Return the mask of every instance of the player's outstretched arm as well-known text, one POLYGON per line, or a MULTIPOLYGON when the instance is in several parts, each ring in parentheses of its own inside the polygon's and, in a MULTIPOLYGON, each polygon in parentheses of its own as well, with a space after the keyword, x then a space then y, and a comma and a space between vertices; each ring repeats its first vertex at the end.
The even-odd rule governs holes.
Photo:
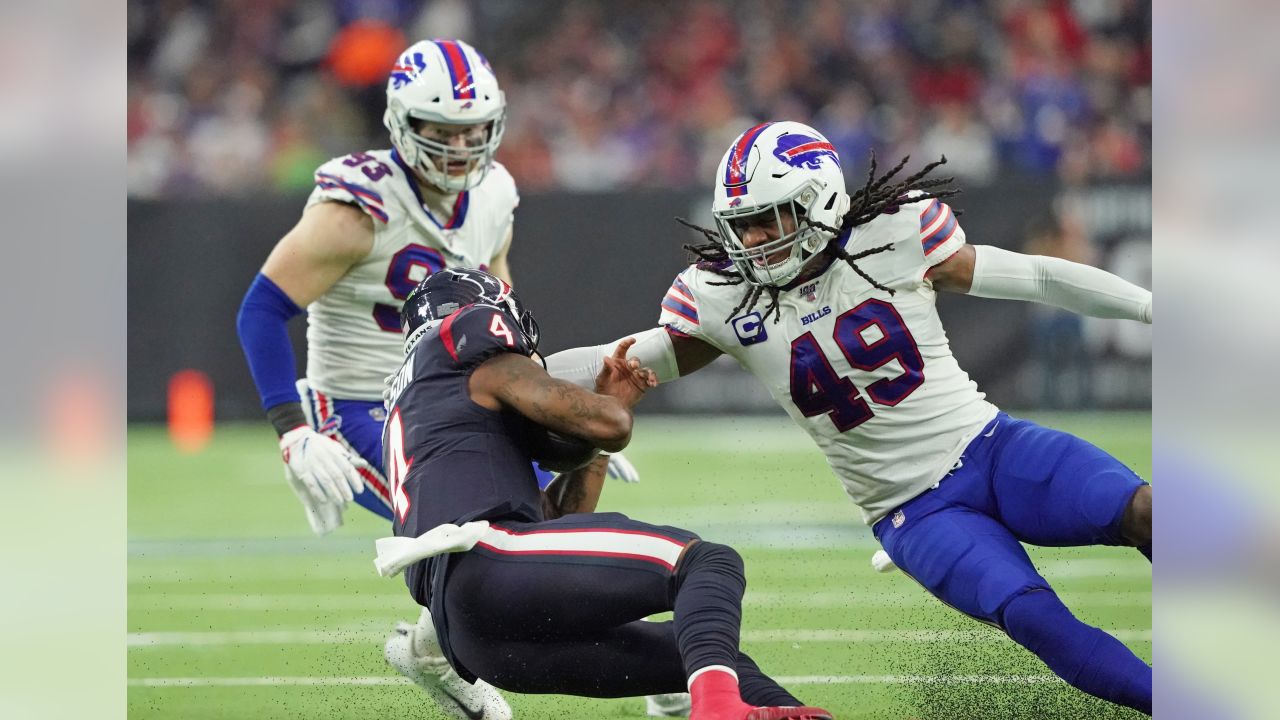
POLYGON ((708 364, 721 354, 720 350, 706 342, 697 338, 671 334, 665 327, 657 327, 627 336, 616 341, 602 345, 569 349, 554 354, 546 358, 547 371, 553 376, 585 388, 592 388, 606 358, 614 353, 620 344, 629 338, 635 341, 628 352, 630 357, 637 359, 642 367, 651 368, 660 384, 692 373, 708 364))
POLYGON ((964 245, 954 255, 930 270, 927 276, 937 289, 959 292, 981 297, 1032 301, 1055 306, 1091 317, 1137 320, 1152 323, 1152 292, 1098 268, 1052 257, 1023 254, 985 245, 964 245))

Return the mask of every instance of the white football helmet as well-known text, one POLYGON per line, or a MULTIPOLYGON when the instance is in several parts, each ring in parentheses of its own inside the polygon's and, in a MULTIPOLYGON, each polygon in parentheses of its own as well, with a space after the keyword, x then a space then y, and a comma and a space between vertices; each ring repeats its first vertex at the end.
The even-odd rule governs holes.
POLYGON ((394 147, 408 165, 420 171, 426 181, 444 191, 459 192, 475 187, 486 175, 501 141, 505 125, 505 97, 487 60, 471 46, 459 40, 429 40, 416 43, 402 53, 390 74, 387 86, 387 108, 383 118, 394 147), (489 124, 484 144, 460 148, 421 136, 414 129, 413 120, 459 125, 489 124), (465 163, 465 173, 449 174, 450 164, 465 163))
POLYGON ((753 127, 736 139, 719 164, 712 210, 722 242, 735 267, 748 282, 757 285, 781 286, 794 279, 807 260, 824 247, 835 235, 810 223, 816 221, 832 228, 839 228, 850 203, 837 153, 828 140, 813 128, 797 122, 767 122, 753 127), (778 238, 749 250, 742 242, 742 233, 748 226, 776 222, 778 238), (783 209, 789 210, 797 222, 794 232, 784 232, 783 209), (784 260, 770 264, 766 258, 787 248, 791 251, 784 260))

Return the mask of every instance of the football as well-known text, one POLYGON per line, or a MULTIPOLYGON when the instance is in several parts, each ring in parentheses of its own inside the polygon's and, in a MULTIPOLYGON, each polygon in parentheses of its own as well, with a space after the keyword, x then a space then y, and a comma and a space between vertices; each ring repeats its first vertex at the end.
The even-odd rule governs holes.
POLYGON ((584 466, 599 454, 599 449, 587 441, 536 425, 529 434, 529 446, 530 454, 540 467, 551 472, 560 473, 570 472, 584 466))

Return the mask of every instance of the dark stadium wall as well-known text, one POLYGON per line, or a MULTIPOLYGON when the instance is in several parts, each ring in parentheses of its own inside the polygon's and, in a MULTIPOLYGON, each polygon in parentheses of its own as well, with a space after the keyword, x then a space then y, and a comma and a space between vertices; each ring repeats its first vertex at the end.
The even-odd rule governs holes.
MULTIPOLYGON (((207 373, 215 388, 218 420, 261 418, 261 411, 235 333, 235 318, 242 295, 273 245, 295 223, 305 198, 140 201, 128 201, 128 420, 153 421, 164 419, 167 382, 174 372, 190 368, 207 373)), ((671 219, 679 215, 707 224, 705 196, 675 190, 593 194, 525 194, 518 212, 512 262, 516 285, 542 325, 545 351, 603 342, 655 324, 659 302, 675 274, 688 263, 681 244, 697 239, 671 219)), ((1028 305, 942 294, 939 305, 954 353, 995 403, 1014 408, 1034 407, 1037 399, 1026 378, 1029 354, 1028 305)), ((1150 270, 1150 187, 1130 185, 1088 189, 1076 195, 1099 249, 1099 265, 1117 265, 1130 275, 1150 270)), ((1019 249, 1027 222, 1060 199, 1054 188, 1010 178, 991 186, 970 189, 954 200, 970 242, 1019 249)), ((774 407, 764 390, 730 361, 721 360, 694 376, 654 392, 641 407, 646 411, 685 412, 766 411, 774 407)), ((1150 358, 1140 335, 1136 340, 1102 338, 1096 342, 1095 378, 1098 384, 1090 406, 1113 408, 1148 408, 1150 401, 1150 358)), ((305 322, 291 323, 300 372, 303 367, 305 322)), ((1148 287, 1150 279, 1132 277, 1148 287)))

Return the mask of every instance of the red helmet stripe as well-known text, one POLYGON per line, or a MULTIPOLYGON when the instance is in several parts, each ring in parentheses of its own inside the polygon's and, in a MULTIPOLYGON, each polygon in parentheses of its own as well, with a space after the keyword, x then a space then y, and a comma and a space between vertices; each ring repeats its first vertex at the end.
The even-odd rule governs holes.
POLYGON ((736 193, 727 186, 740 185, 746 182, 746 170, 745 166, 750 150, 756 139, 773 122, 769 122, 756 125, 741 135, 734 145, 726 164, 724 183, 727 187, 729 196, 746 194, 744 189, 736 193))
POLYGON ((455 40, 438 40, 434 42, 441 49, 450 73, 453 89, 453 98, 458 99, 475 99, 475 86, 470 66, 462 49, 455 40))

